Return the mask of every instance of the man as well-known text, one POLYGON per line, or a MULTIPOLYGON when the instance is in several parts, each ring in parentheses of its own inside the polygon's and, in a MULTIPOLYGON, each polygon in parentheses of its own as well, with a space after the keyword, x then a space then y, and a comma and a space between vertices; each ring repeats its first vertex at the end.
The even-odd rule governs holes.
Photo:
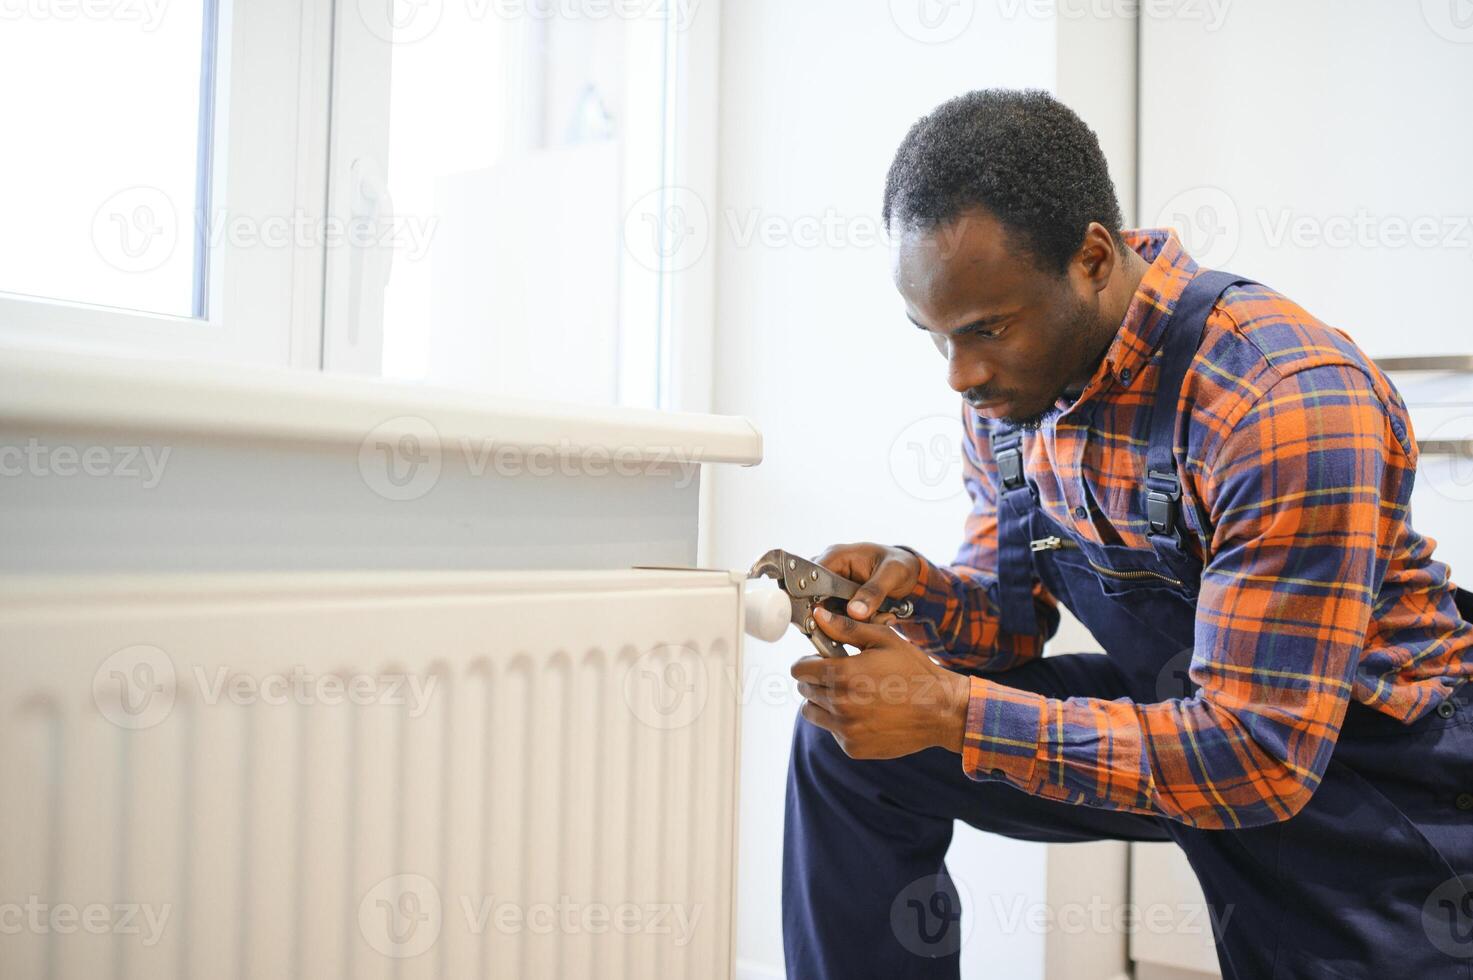
POLYGON ((791 670, 806 701, 795 729, 788 786, 783 905, 788 974, 796 980, 957 976, 957 909, 943 863, 954 821, 1032 841, 1175 841, 1204 887, 1225 977, 1473 977, 1473 683, 1473 615, 1408 515, 1418 449, 1399 393, 1352 341, 1268 287, 1199 269, 1169 230, 1125 231, 1096 136, 1068 109, 1044 93, 985 90, 949 101, 912 127, 893 161, 883 215, 896 243, 892 273, 910 319, 946 356, 949 384, 965 397, 965 483, 974 504, 954 563, 939 566, 903 546, 835 545, 818 561, 864 585, 843 614, 820 617, 825 633, 860 650, 850 658, 800 660, 791 670), (1107 652, 1040 657, 1064 604, 1107 652), (884 597, 913 599, 910 620, 870 614, 884 597))

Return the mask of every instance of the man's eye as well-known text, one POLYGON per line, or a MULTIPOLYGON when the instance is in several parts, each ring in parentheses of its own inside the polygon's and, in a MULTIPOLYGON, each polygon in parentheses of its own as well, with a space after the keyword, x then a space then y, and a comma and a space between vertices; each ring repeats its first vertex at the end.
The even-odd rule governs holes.
POLYGON ((1010 324, 1005 324, 1000 326, 988 329, 979 329, 968 331, 967 335, 979 337, 986 339, 994 339, 1000 336, 1009 328, 1010 324))

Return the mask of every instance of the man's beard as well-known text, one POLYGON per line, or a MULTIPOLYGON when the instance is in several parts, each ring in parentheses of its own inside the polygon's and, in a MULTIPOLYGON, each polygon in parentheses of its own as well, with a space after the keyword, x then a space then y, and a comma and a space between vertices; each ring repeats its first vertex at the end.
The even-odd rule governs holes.
POLYGON ((1036 414, 1020 419, 1009 416, 1002 419, 1005 424, 1009 426, 1032 432, 1036 432, 1043 428, 1045 424, 1061 413, 1057 405, 1051 405, 1050 407, 1036 414))
MULTIPOLYGON (((1001 420, 1007 425, 1031 432, 1037 432, 1062 412, 1057 403, 1067 399, 1071 404, 1077 397, 1069 389, 1075 385, 1072 381, 1062 382, 1047 403, 1047 407, 1036 413, 1022 418, 1005 417, 1001 420)), ((1076 334, 1088 344, 1089 338, 1103 332, 1092 319, 1092 312, 1086 303, 1081 302, 1075 305, 1074 317, 1076 334)), ((1076 365, 1074 370, 1068 372, 1071 377, 1078 375, 1091 376, 1109 348, 1107 344, 1085 362, 1076 365)))

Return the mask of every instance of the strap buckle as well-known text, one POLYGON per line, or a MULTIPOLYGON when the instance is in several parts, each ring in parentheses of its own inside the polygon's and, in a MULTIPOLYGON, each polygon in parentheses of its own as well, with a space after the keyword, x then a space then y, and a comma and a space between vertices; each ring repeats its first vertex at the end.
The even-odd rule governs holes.
POLYGON ((1020 487, 1025 483, 1021 450, 1015 446, 1000 451, 995 454, 1004 488, 1010 491, 1020 487))
POLYGON ((1153 470, 1148 472, 1146 504, 1148 522, 1152 533, 1165 536, 1175 536, 1179 517, 1181 493, 1180 486, 1175 474, 1168 474, 1153 470))
POLYGON ((1021 449, 1022 437, 1015 431, 993 431, 989 439, 994 458, 998 466, 1004 490, 1009 491, 1016 490, 1025 484, 1023 461, 1021 449))

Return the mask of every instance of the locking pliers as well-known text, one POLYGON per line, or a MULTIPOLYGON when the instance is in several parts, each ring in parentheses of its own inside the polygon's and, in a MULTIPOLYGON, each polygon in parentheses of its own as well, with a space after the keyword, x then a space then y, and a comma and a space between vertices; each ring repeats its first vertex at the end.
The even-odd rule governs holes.
MULTIPOLYGON (((788 597, 791 607, 791 623, 807 636, 823 657, 841 657, 850 655, 842 644, 832 639, 819 628, 812 613, 821 605, 833 612, 843 612, 843 608, 861 585, 832 572, 813 562, 776 548, 761 557, 751 568, 748 578, 766 577, 776 579, 780 588, 788 597)), ((890 613, 899 618, 909 618, 915 610, 910 599, 885 599, 874 613, 890 613)))

